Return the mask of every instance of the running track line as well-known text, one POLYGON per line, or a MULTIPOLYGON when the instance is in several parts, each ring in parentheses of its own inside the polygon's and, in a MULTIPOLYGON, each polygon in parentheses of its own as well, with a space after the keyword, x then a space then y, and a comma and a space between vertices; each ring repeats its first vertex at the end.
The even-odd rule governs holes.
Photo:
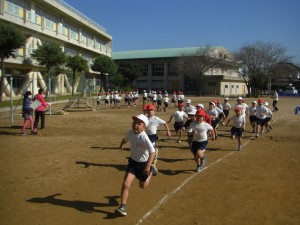
MULTIPOLYGON (((234 151, 227 154, 221 158, 212 163, 204 168, 199 172, 194 173, 193 175, 184 180, 182 184, 175 189, 169 194, 165 195, 155 206, 140 219, 136 225, 140 225, 141 224, 151 215, 157 210, 174 195, 180 190, 191 180, 200 173, 213 166, 220 162, 234 153, 236 152, 234 151)), ((255 133, 242 145, 243 149, 250 141, 254 137, 255 133)), ((291 114, 284 114, 286 115, 281 115, 280 117, 273 121, 273 123, 285 116, 289 115, 291 114)))

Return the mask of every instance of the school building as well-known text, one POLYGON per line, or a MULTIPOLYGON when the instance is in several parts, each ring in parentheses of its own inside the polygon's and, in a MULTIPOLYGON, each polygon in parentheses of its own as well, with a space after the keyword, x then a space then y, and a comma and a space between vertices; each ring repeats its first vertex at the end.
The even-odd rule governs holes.
MULTIPOLYGON (((194 94, 198 93, 196 82, 188 76, 181 72, 178 66, 177 60, 184 55, 194 54, 200 47, 191 47, 189 48, 155 49, 151 50, 126 51, 118 52, 113 52, 112 59, 117 62, 127 61, 137 63, 142 67, 143 75, 134 81, 134 86, 140 90, 166 90, 170 92, 175 91, 182 91, 187 94, 194 94)), ((238 69, 230 69, 226 70, 219 68, 212 68, 206 72, 204 77, 202 80, 202 88, 201 95, 211 95, 234 96, 245 96, 247 93, 246 85, 239 75, 238 69)), ((225 48, 220 46, 214 46, 213 50, 217 56, 229 59, 233 57, 231 52, 225 48)))
MULTIPOLYGON (((27 38, 25 46, 19 49, 17 58, 5 59, 5 88, 4 99, 10 95, 11 91, 13 97, 22 95, 27 89, 37 93, 38 88, 43 88, 47 89, 49 81, 45 80, 46 68, 40 66, 36 61, 31 59, 31 53, 40 45, 44 42, 50 41, 55 41, 60 44, 64 52, 68 55, 72 56, 79 54, 88 61, 89 66, 97 56, 102 54, 111 57, 112 53, 112 37, 104 28, 63 1, 59 0, 0 0, 0 21, 4 23, 11 23, 18 27, 27 38), (12 89, 10 79, 12 76, 12 89)), ((71 92, 71 83, 70 78, 63 71, 59 74, 55 74, 51 82, 51 91, 58 94, 71 92)), ((96 73, 90 69, 86 75, 95 80, 96 73)), ((75 87, 77 90, 78 83, 75 87)))

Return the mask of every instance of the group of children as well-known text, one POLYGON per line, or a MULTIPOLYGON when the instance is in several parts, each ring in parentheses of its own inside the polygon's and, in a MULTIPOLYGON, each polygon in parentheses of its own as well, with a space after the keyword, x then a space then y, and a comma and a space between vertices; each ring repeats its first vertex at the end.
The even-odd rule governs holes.
POLYGON ((252 106, 249 108, 242 97, 238 97, 234 109, 235 114, 229 117, 231 106, 227 97, 222 105, 218 100, 209 102, 207 111, 202 103, 195 106, 191 106, 191 100, 187 99, 185 106, 182 102, 178 102, 177 109, 170 117, 169 121, 167 122, 154 115, 157 108, 154 104, 144 104, 143 109, 143 114, 133 116, 132 128, 121 141, 120 148, 122 151, 124 143, 130 142, 131 148, 131 152, 121 190, 121 204, 114 212, 120 216, 127 216, 126 206, 129 190, 134 178, 138 178, 140 188, 145 188, 148 186, 152 176, 156 176, 158 171, 156 167, 158 152, 156 145, 158 140, 157 131, 158 126, 164 125, 167 132, 166 135, 171 139, 171 134, 167 124, 171 122, 173 117, 175 118, 174 127, 175 131, 178 136, 177 142, 180 143, 182 134, 187 129, 187 134, 189 147, 194 157, 194 160, 197 166, 196 171, 198 172, 202 170, 206 161, 206 156, 205 151, 207 147, 209 136, 213 142, 217 137, 217 129, 219 125, 231 125, 230 135, 232 139, 238 138, 238 146, 237 151, 241 150, 243 134, 246 128, 246 118, 249 114, 250 121, 257 138, 264 128, 273 129, 270 123, 272 116, 272 111, 267 107, 268 103, 261 99, 252 102, 252 106))

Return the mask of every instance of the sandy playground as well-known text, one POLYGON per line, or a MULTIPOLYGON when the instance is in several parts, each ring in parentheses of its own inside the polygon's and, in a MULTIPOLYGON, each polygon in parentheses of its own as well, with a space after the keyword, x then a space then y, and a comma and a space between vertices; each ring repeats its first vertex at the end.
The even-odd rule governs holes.
MULTIPOLYGON (((196 166, 187 147, 186 133, 181 144, 176 143, 177 136, 172 131, 173 139, 167 139, 162 125, 158 132, 160 139, 158 145, 160 150, 158 164, 159 174, 151 180, 149 187, 144 190, 139 189, 137 180, 134 182, 130 190, 127 206, 128 217, 115 217, 114 210, 120 202, 120 189, 129 153, 127 148, 124 152, 118 149, 121 139, 131 126, 131 116, 141 113, 141 102, 135 107, 84 112, 71 112, 65 115, 46 116, 46 128, 35 135, 20 136, 22 121, 22 117, 15 117, 14 127, 9 120, 1 120, 0 131, 0 225, 109 225, 113 224, 132 225, 144 224, 179 225, 300 225, 300 115, 293 114, 293 108, 300 103, 300 98, 281 98, 278 102, 279 111, 274 114, 273 130, 256 139, 251 131, 249 124, 244 135, 242 152, 236 151, 237 143, 229 138, 229 127, 220 126, 218 141, 209 141, 207 152, 207 163, 205 169, 199 173, 195 173, 196 166)), ((157 116, 167 121, 176 108, 169 107, 168 112, 156 112, 157 116)), ((206 108, 211 98, 200 98, 192 97, 192 103, 204 103, 206 108)), ((231 106, 235 104, 235 99, 230 99, 231 106)), ((252 99, 246 99, 249 107, 252 99)), ((173 130, 173 120, 169 127, 173 130)), ((59 109, 59 104, 52 107, 59 109)))

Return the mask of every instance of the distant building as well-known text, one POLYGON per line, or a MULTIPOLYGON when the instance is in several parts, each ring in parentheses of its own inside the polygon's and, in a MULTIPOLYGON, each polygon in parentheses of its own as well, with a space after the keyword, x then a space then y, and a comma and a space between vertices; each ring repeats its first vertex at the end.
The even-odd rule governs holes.
MULTIPOLYGON (((112 59, 116 62, 128 61, 140 64, 140 65, 143 70, 143 76, 139 77, 134 83, 136 88, 143 90, 166 90, 170 92, 175 91, 182 91, 187 94, 194 94, 198 93, 197 86, 194 80, 180 72, 176 62, 177 59, 183 55, 192 54, 196 52, 200 47, 192 47, 190 48, 157 49, 151 50, 128 51, 120 52, 113 52, 112 59)), ((235 96, 245 96, 247 93, 246 85, 240 77, 237 69, 235 70, 223 70, 220 68, 213 68, 206 73, 202 84, 202 91, 201 95, 212 95, 235 96)), ((232 54, 226 49, 222 47, 213 47, 219 57, 228 58, 232 57, 232 54)))
MULTIPOLYGON (((46 88, 48 81, 43 79, 47 69, 38 65, 37 62, 31 60, 30 54, 40 45, 45 41, 53 40, 60 44, 66 54, 71 56, 79 54, 88 61, 91 66, 92 60, 101 54, 111 57, 112 38, 104 28, 61 0, 0 0, 0 21, 6 23, 11 23, 19 27, 27 38, 26 45, 22 48, 18 50, 18 57, 15 59, 12 58, 5 60, 5 74, 13 77, 13 96, 19 96, 27 90, 32 90, 36 93, 39 87, 46 88)), ((66 93, 71 92, 71 87, 66 74, 60 74, 55 76, 52 82, 53 91, 56 93, 66 93)), ((5 79, 5 90, 4 97, 8 96, 10 92, 10 84, 9 80, 5 79)), ((95 79, 96 73, 91 70, 86 74, 95 79)))

